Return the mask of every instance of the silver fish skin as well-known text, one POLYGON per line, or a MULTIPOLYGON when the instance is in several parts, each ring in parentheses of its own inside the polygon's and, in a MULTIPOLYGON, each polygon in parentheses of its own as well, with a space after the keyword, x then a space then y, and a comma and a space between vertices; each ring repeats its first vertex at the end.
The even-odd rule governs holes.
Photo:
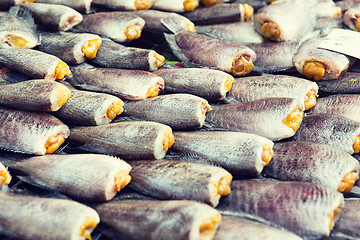
POLYGON ((36 28, 33 17, 30 11, 25 10, 20 8, 16 6, 11 8, 8 13, 0 16, 0 49, 15 48, 33 48, 40 43, 39 34, 36 28))
POLYGON ((350 8, 343 14, 343 20, 345 25, 350 29, 356 31, 360 32, 360 24, 357 22, 360 22, 359 18, 360 12, 360 3, 358 3, 358 4, 356 7, 350 8))
POLYGON ((360 106, 358 103, 360 100, 360 94, 338 94, 336 95, 331 95, 326 97, 318 98, 317 105, 308 112, 311 113, 316 113, 321 114, 319 113, 330 114, 336 114, 345 117, 354 121, 360 122, 360 106))
POLYGON ((87 90, 106 93, 118 96, 118 97, 129 100, 142 100, 147 98, 153 96, 152 91, 153 89, 155 91, 156 95, 164 89, 164 80, 157 75, 150 72, 139 70, 133 70, 109 68, 98 68, 86 63, 80 65, 71 67, 72 76, 66 79, 68 82, 75 87, 83 90, 87 90))
POLYGON ((217 105, 211 105, 212 111, 208 112, 206 119, 206 123, 215 128, 225 129, 229 131, 245 132, 259 135, 267 138, 271 140, 278 140, 288 138, 294 135, 301 123, 303 116, 303 101, 293 98, 265 98, 248 102, 217 105), (270 129, 269 126, 273 126, 270 129))
POLYGON ((318 93, 318 87, 316 83, 302 78, 284 75, 264 75, 262 76, 255 76, 239 78, 235 78, 233 85, 231 89, 225 98, 226 102, 232 103, 253 101, 258 99, 272 97, 280 97, 297 98, 301 101, 303 101, 303 105, 304 109, 308 110, 312 105, 316 104, 316 97, 318 93))
POLYGON ((356 198, 346 198, 345 201, 344 207, 342 213, 333 230, 332 235, 351 239, 356 239, 360 238, 360 230, 359 232, 360 227, 359 222, 360 224, 360 199, 356 198))
POLYGON ((213 239, 216 230, 221 219, 220 213, 213 208, 205 204, 186 200, 170 200, 166 201, 146 200, 124 200, 120 201, 113 201, 95 206, 95 209, 99 214, 103 223, 113 228, 118 233, 111 237, 118 239, 137 240, 145 239, 152 240, 164 240, 168 239, 177 240, 213 239))
POLYGON ((323 41, 323 38, 314 38, 307 41, 300 46, 298 50, 294 55, 293 62, 298 72, 305 76, 309 78, 313 78, 316 80, 330 80, 337 79, 348 70, 350 66, 354 63, 354 59, 350 57, 343 54, 323 49, 318 48, 319 44, 323 41), (313 72, 305 68, 309 62, 312 63, 319 63, 323 66, 317 68, 323 73, 313 72))
POLYGON ((122 115, 134 117, 144 120, 157 122, 165 124, 176 130, 194 130, 202 127, 204 124, 207 112, 212 110, 210 106, 206 100, 195 95, 178 93, 179 94, 168 94, 145 99, 140 101, 127 101, 124 105, 124 111, 122 115))
POLYGON ((99 154, 71 154, 67 155, 51 155, 32 157, 18 162, 11 166, 11 169, 15 169, 29 176, 30 180, 44 188, 59 192, 68 196, 75 200, 80 201, 102 202, 111 200, 120 190, 128 184, 131 179, 129 173, 132 167, 124 161, 118 158, 99 154))
POLYGON ((65 122, 68 122, 77 125, 88 125, 92 126, 108 124, 118 115, 122 113, 123 109, 123 101, 119 98, 110 94, 87 91, 78 90, 74 88, 71 88, 71 96, 67 102, 57 111, 52 113, 57 117, 65 122))
POLYGON ((36 48, 39 50, 50 54, 56 56, 61 59, 68 64, 74 65, 84 63, 88 58, 82 49, 91 41, 98 41, 101 45, 101 39, 98 35, 85 33, 60 33, 62 34, 54 33, 42 33, 41 36, 41 44, 36 48))
POLYGON ((328 94, 360 94, 360 73, 356 72, 346 72, 345 74, 339 77, 339 79, 333 80, 322 80, 316 82, 319 87, 320 92, 328 94))
POLYGON ((189 11, 194 11, 198 6, 198 0, 192 0, 188 1, 184 0, 173 0, 170 2, 166 0, 155 0, 157 1, 153 1, 152 9, 165 11, 168 12, 172 12, 181 13, 189 11), (185 6, 188 4, 189 4, 189 6, 185 6))
POLYGON ((11 182, 12 178, 8 170, 4 165, 4 164, 0 162, 0 190, 2 185, 7 185, 11 182))
POLYGON ((43 240, 55 239, 58 240, 81 240, 88 239, 93 230, 100 221, 99 216, 94 209, 74 201, 62 199, 48 198, 42 198, 31 196, 19 195, 21 194, 11 195, 0 191, 0 232, 12 238, 28 240, 34 239, 43 240), (41 230, 38 229, 41 225, 41 230))
POLYGON ((185 31, 187 30, 190 31, 195 32, 195 24, 187 18, 177 13, 171 12, 167 12, 151 9, 147 10, 135 11, 133 13, 145 20, 145 25, 143 30, 149 32, 159 34, 161 34, 165 32, 170 33, 171 31, 161 23, 161 19, 163 20, 176 22, 176 23, 179 27, 185 31))
POLYGON ((62 61, 57 57, 37 50, 31 49, 0 49, 0 63, 7 67, 17 71, 23 74, 28 76, 33 79, 44 79, 55 80, 56 76, 56 68, 62 61))
POLYGON ((46 29, 57 31, 67 31, 77 25, 83 20, 83 16, 75 10, 67 6, 58 4, 53 4, 39 3, 30 3, 20 4, 20 6, 25 8, 31 11, 34 15, 35 21, 41 28, 46 29))
POLYGON ((48 113, 32 112, 1 107, 0 110, 0 148, 17 152, 39 155, 45 155, 47 151, 46 144, 54 143, 60 146, 60 141, 55 141, 60 139, 64 140, 68 137, 70 129, 58 119, 48 113))
POLYGON ((4 67, 0 67, 0 84, 18 83, 19 82, 24 81, 31 80, 29 77, 16 71, 9 68, 4 67))
POLYGON ((222 167, 231 173, 236 178, 253 177, 258 176, 271 158, 272 148, 274 143, 268 139, 254 134, 243 133, 239 132, 207 131, 199 131, 197 132, 174 132, 175 140, 174 144, 171 149, 173 152, 182 153, 191 156, 191 158, 185 158, 185 160, 201 162, 222 167), (268 160, 268 155, 270 156, 268 160))
POLYGON ((81 145, 80 148, 85 150, 118 156, 123 159, 160 159, 164 158, 166 152, 171 145, 169 143, 169 138, 173 138, 172 130, 169 126, 154 122, 140 122, 125 122, 113 123, 99 126, 85 127, 76 127, 71 129, 70 140, 71 140, 81 145))
MULTIPOLYGON (((349 154, 339 149, 323 144, 311 142, 295 141, 288 141, 290 142, 276 143, 273 148, 274 152, 274 156, 269 165, 265 167, 263 173, 274 178, 285 181, 296 181, 309 182, 320 185, 335 190, 340 190, 340 185, 347 174, 353 174, 358 176, 360 167, 359 161, 349 154)), ((347 189, 341 190, 341 192, 349 192, 353 186, 353 182, 347 189)))
POLYGON ((81 13, 89 13, 92 1, 93 0, 36 0, 36 3, 41 3, 54 4, 58 4, 67 6, 81 13))
POLYGON ((99 7, 101 7, 113 10, 128 10, 132 11, 137 10, 142 10, 149 9, 152 5, 153 0, 124 0, 120 1, 112 0, 92 0, 92 5, 99 7))
POLYGON ((332 228, 339 217, 344 204, 344 198, 342 194, 334 190, 331 190, 321 186, 310 183, 285 181, 259 180, 250 180, 232 181, 231 185, 232 193, 228 196, 221 199, 217 209, 223 214, 228 214, 234 216, 244 216, 261 221, 269 225, 280 226, 304 238, 320 238, 329 235, 332 228))
POLYGON ((235 240, 233 239, 242 240, 260 240, 258 239, 267 240, 275 240, 273 239, 282 240, 302 240, 302 238, 286 230, 273 227, 248 219, 229 216, 223 215, 222 220, 216 232, 214 240, 235 240))
POLYGON ((125 12, 115 11, 113 12, 101 12, 89 14, 83 16, 83 21, 72 29, 72 31, 77 32, 85 32, 90 33, 97 34, 104 37, 108 37, 112 40, 116 42, 124 42, 136 39, 136 38, 140 37, 143 28, 145 24, 144 20, 136 15, 130 12, 125 12), (125 34, 128 32, 135 32, 130 29, 136 28, 137 33, 129 38, 130 35, 125 34))
POLYGON ((26 110, 33 111, 44 111, 53 112, 59 110, 68 99, 70 95, 70 90, 64 85, 55 81, 51 80, 38 79, 36 80, 31 80, 19 82, 18 83, 0 84, 0 105, 7 106, 13 108, 26 110))
POLYGON ((192 32, 186 31, 185 32, 181 32, 175 35, 165 34, 167 40, 176 56, 188 66, 195 64, 224 71, 232 74, 236 76, 240 76, 245 75, 251 72, 256 57, 256 53, 251 49, 241 44, 224 41, 216 39, 192 32))
POLYGON ((104 67, 112 68, 129 69, 150 71, 154 71, 161 67, 164 62, 165 58, 154 50, 151 50, 134 47, 128 47, 112 41, 112 40, 103 38, 101 46, 98 50, 95 58, 90 61, 104 67))
MULTIPOLYGON (((196 32, 201 34, 221 40, 239 43, 246 45, 251 44, 259 44, 264 42, 265 38, 256 31, 253 21, 244 22, 238 21, 239 22, 224 23, 218 24, 204 25, 196 26, 196 32)), ((260 56, 257 55, 257 57, 262 57, 260 56)))
POLYGON ((234 79, 231 75, 222 71, 213 69, 189 68, 172 68, 166 69, 165 67, 153 72, 163 78, 165 83, 165 92, 171 93, 186 93, 195 95, 203 98, 209 101, 214 101, 223 100, 231 88, 233 83, 234 79))
POLYGON ((209 204, 210 206, 214 207, 218 204, 219 200, 222 196, 228 195, 231 191, 229 185, 232 179, 232 175, 225 170, 219 167, 203 164, 180 160, 141 160, 139 161, 128 161, 132 168, 131 174, 132 180, 129 186, 134 189, 158 199, 171 200, 192 200, 209 204))
POLYGON ((360 134, 360 123, 338 115, 330 114, 317 114, 313 113, 315 114, 310 114, 304 117, 302 124, 293 137, 293 140, 298 141, 308 141, 326 144, 335 147, 344 151, 350 154, 360 151, 354 146, 356 141, 360 134))

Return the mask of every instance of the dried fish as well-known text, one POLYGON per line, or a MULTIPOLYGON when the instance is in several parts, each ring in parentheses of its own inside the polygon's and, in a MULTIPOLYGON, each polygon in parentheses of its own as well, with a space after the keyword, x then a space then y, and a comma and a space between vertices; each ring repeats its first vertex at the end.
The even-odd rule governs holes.
POLYGON ((71 67, 72 75, 66 79, 73 86, 81 89, 112 94, 124 99, 133 100, 142 100, 151 97, 157 96, 164 88, 164 80, 159 76, 149 72, 140 70, 129 70, 110 68, 98 68, 86 63, 80 65, 71 67))
POLYGON ((91 4, 95 6, 104 7, 113 10, 142 10, 149 9, 152 5, 152 0, 124 0, 120 1, 112 0, 93 0, 91 4))
POLYGON ((78 125, 101 125, 110 123, 114 119, 123 112, 123 101, 117 97, 109 94, 78 90, 74 88, 71 88, 71 98, 63 105, 61 109, 53 113, 54 115, 63 121, 78 125))
POLYGON ((23 74, 28 76, 33 79, 49 79, 51 80, 62 79, 66 76, 70 76, 71 72, 68 65, 57 57, 37 50, 29 49, 0 49, 0 63, 7 67, 17 71, 23 74))
POLYGON ((32 2, 35 0, 1 0, 0 3, 0 10, 5 11, 10 10, 8 9, 15 5, 18 4, 32 2))
POLYGON ((232 86, 234 79, 232 76, 222 71, 211 69, 189 68, 175 68, 169 69, 163 68, 153 72, 163 78, 165 83, 165 92, 186 93, 196 95, 211 101, 223 100, 225 97, 227 92, 229 92, 232 86))
POLYGON ((102 43, 102 41, 100 37, 94 34, 80 33, 60 33, 62 34, 54 33, 45 33, 41 35, 41 44, 36 48, 39 50, 53 55, 58 57, 68 64, 79 64, 83 63, 87 59, 91 59, 95 58, 98 50, 102 43))
POLYGON ((56 118, 48 113, 32 112, 20 110, 16 110, 4 107, 0 107, 0 148, 10 150, 12 151, 38 155, 42 155, 55 152, 62 144, 69 135, 69 129, 66 125, 56 118))
POLYGON ((80 13, 73 9, 64 5, 57 4, 37 3, 28 3, 24 4, 20 4, 20 6, 25 8, 31 11, 35 19, 35 21, 41 28, 58 31, 67 31, 77 25, 83 20, 83 16, 80 13))
POLYGON ((356 31, 360 32, 360 20, 359 15, 360 17, 360 2, 357 7, 358 8, 350 8, 344 13, 343 18, 344 24, 349 28, 356 31))
POLYGON ((317 83, 321 92, 329 94, 336 94, 355 93, 360 94, 360 73, 354 72, 346 72, 345 74, 339 77, 339 79, 333 80, 323 80, 317 81, 317 83))
POLYGON ((199 1, 197 0, 172 0, 171 2, 167 0, 157 0, 153 1, 153 5, 152 8, 154 9, 172 12, 186 12, 195 10, 199 5, 199 1))
MULTIPOLYGON (((92 0, 36 0, 37 4, 38 3, 57 4, 64 5, 74 9, 74 10, 78 11, 82 13, 87 13, 90 11, 90 7, 92 2, 92 0)), ((26 1, 31 1, 32 3, 32 0, 28 0, 26 1)))
MULTIPOLYGON (((225 23, 208 25, 196 26, 197 33, 201 34, 217 39, 231 42, 244 44, 247 45, 253 43, 262 43, 265 41, 264 37, 257 32, 254 26, 253 21, 243 22, 239 21, 237 22, 225 23)), ((260 58, 261 56, 256 55, 260 58)), ((292 65, 292 58, 291 63, 292 65)))
POLYGON ((262 76, 255 76, 239 78, 236 78, 233 84, 232 88, 229 92, 226 97, 226 101, 232 103, 253 101, 259 99, 271 97, 277 97, 298 98, 299 101, 303 101, 304 110, 308 110, 316 105, 316 97, 318 93, 318 87, 316 83, 308 80, 296 77, 284 75, 264 75, 262 76))
POLYGON ((248 102, 217 105, 211 105, 212 109, 207 115, 206 122, 210 124, 212 127, 224 129, 231 131, 236 131, 252 133, 274 140, 279 140, 293 136, 300 126, 303 118, 303 100, 299 100, 294 98, 266 98, 248 102))
POLYGON ((154 71, 161 67, 165 61, 165 57, 153 50, 144 49, 140 48, 123 46, 123 45, 116 43, 111 40, 107 39, 102 39, 102 43, 97 52, 97 56, 90 61, 101 66, 111 68, 132 69, 137 70, 154 71))
POLYGON ((344 12, 350 8, 354 7, 360 4, 360 1, 358 0, 343 0, 341 1, 337 1, 335 2, 336 6, 341 8, 343 12, 344 12))
POLYGON ((83 16, 83 21, 72 29, 72 31, 79 32, 85 32, 97 34, 111 39, 116 42, 124 42, 137 39, 141 36, 142 30, 145 24, 144 20, 136 15, 130 12, 125 12, 116 11, 112 12, 99 12, 83 16))
POLYGON ((250 5, 253 7, 255 12, 256 12, 261 8, 266 7, 264 6, 268 5, 268 1, 266 0, 234 0, 233 3, 249 4, 250 5))
POLYGON ((312 109, 311 109, 310 113, 314 113, 335 114, 340 115, 354 121, 360 121, 360 105, 358 104, 360 100, 360 94, 338 94, 336 95, 332 95, 325 97, 319 98, 316 106, 312 109))
POLYGON ((134 117, 144 120, 148 120, 165 124, 176 130, 194 130, 202 127, 205 121, 206 113, 212 109, 205 99, 189 94, 178 94, 169 94, 150 98, 140 101, 129 101, 125 102, 123 115, 134 117))
POLYGON ((343 54, 324 49, 318 48, 319 44, 323 41, 324 38, 314 38, 309 40, 302 44, 295 55, 294 54, 293 62, 298 72, 307 77, 308 78, 312 78, 315 80, 330 80, 337 79, 348 70, 355 60, 352 58, 343 54))
POLYGON ((213 208, 207 205, 193 201, 181 200, 162 201, 150 200, 124 200, 120 201, 113 201, 95 206, 96 210, 99 214, 103 223, 113 228, 117 232, 111 237, 116 239, 139 240, 143 239, 154 240, 165 240, 169 239, 176 240, 192 240, 199 239, 208 240, 213 239, 218 225, 221 220, 221 216, 219 212, 213 208))
POLYGON ((8 13, 0 16, 0 48, 32 48, 40 43, 39 36, 31 12, 21 8, 17 7, 12 7, 8 13))
POLYGON ((341 215, 334 228, 332 235, 339 236, 344 238, 357 239, 360 237, 360 230, 359 232, 360 227, 359 222, 360 224, 360 199, 356 198, 346 198, 345 201, 344 207, 341 215))
POLYGON ((123 159, 163 159, 167 150, 174 144, 174 136, 170 127, 156 122, 144 122, 139 121, 135 122, 126 122, 112 123, 105 125, 89 127, 76 127, 71 129, 71 133, 69 139, 79 144, 80 149, 118 156, 123 159))
POLYGON ((310 114, 305 117, 304 118, 300 128, 297 131, 293 138, 294 140, 299 141, 308 141, 326 144, 340 149, 351 154, 360 152, 360 122, 354 121, 339 115, 327 114, 317 114, 313 113, 315 114, 310 114))
POLYGON ((228 196, 221 199, 217 208, 221 213, 240 216, 245 215, 260 220, 269 224, 277 225, 287 229, 302 237, 315 238, 320 238, 329 235, 342 210, 344 203, 343 195, 335 190, 331 190, 321 186, 310 183, 263 180, 243 180, 239 181, 233 181, 231 184, 232 193, 228 196))
POLYGON ((227 23, 239 21, 244 22, 249 20, 253 16, 254 10, 250 5, 246 4, 232 4, 220 3, 209 7, 203 8, 199 8, 191 12, 183 13, 183 15, 189 19, 197 25, 207 25, 212 24, 227 23))
POLYGON ((301 240, 302 238, 290 232, 283 229, 280 229, 263 224, 262 223, 247 219, 223 215, 221 222, 216 232, 214 240, 235 240, 233 239, 242 240, 254 240, 258 239, 267 240, 275 240, 273 239, 282 240, 301 240))
POLYGON ((28 175, 27 180, 44 188, 62 193, 76 200, 101 202, 110 200, 131 181, 130 173, 131 166, 124 161, 115 157, 98 154, 70 154, 68 155, 50 155, 27 158, 14 164, 9 168, 19 171, 28 175))
POLYGON ((71 91, 64 85, 55 81, 49 80, 37 79, 39 80, 32 80, 24 81, 16 83, 0 84, 0 105, 7 106, 13 108, 34 111, 49 111, 51 112, 59 110, 68 100, 70 97, 71 91))
POLYGON ((174 135, 176 140, 171 150, 173 151, 190 155, 193 158, 185 158, 185 160, 201 162, 220 166, 227 170, 236 178, 251 177, 258 176, 266 165, 268 165, 273 156, 273 142, 263 137, 252 134, 237 132, 209 131, 199 131, 195 132, 175 132, 174 135))
POLYGON ((0 84, 16 83, 19 82, 24 81, 31 80, 29 77, 18 72, 5 67, 3 69, 0 65, 0 84))
POLYGON ((311 142, 293 142, 278 143, 274 144, 274 156, 272 160, 263 172, 269 176, 280 180, 289 181, 295 181, 310 182, 327 187, 327 188, 337 190, 340 192, 350 192, 355 183, 359 178, 359 171, 360 165, 357 159, 356 159, 349 154, 343 151, 331 146, 323 144, 311 142))
POLYGON ((239 43, 233 43, 216 39, 188 31, 183 31, 176 26, 176 23, 172 22, 166 22, 164 19, 163 24, 176 34, 165 34, 166 39, 176 56, 187 65, 200 65, 224 71, 232 74, 236 76, 242 76, 251 72, 254 65, 253 64, 256 58, 255 52, 251 49, 239 43))
POLYGON ((231 190, 229 185, 232 180, 232 175, 222 168, 205 164, 201 164, 187 161, 175 160, 144 160, 140 161, 131 161, 129 162, 132 168, 131 174, 132 178, 131 184, 129 186, 134 189, 156 198, 168 200, 192 200, 209 204, 214 207, 218 204, 220 198, 229 194, 231 190))
POLYGON ((168 28, 164 26, 161 22, 161 20, 171 21, 176 22, 177 26, 184 30, 185 31, 189 31, 196 32, 195 26, 193 22, 192 22, 187 18, 179 14, 172 12, 172 13, 156 10, 150 9, 152 10, 134 11, 134 13, 140 17, 145 20, 145 25, 143 30, 149 32, 154 33, 161 34, 165 32, 170 32, 168 28))
POLYGON ((9 172, 8 173, 8 169, 0 162, 0 187, 4 184, 8 185, 11 181, 12 178, 9 172))
POLYGON ((15 194, 10 195, 6 193, 0 192, 0 232, 12 238, 28 240, 34 239, 43 240, 55 239, 62 240, 75 239, 73 240, 91 239, 91 233, 100 221, 99 216, 94 209, 74 201, 62 199, 48 198, 44 198, 15 194))

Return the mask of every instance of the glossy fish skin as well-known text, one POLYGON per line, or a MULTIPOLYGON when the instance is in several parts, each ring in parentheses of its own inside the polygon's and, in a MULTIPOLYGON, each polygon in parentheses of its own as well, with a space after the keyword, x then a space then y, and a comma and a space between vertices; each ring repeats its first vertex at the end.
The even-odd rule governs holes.
POLYGON ((69 136, 69 128, 58 119, 47 113, 30 112, 21 110, 16 110, 4 107, 0 107, 0 148, 18 152, 39 155, 45 155, 47 150, 45 145, 53 137, 61 137, 65 139, 69 136))
POLYGON ((231 184, 232 193, 228 196, 221 199, 217 209, 223 214, 227 214, 235 216, 248 216, 271 225, 280 226, 285 228, 304 238, 320 238, 329 235, 334 223, 338 218, 344 203, 344 198, 342 194, 336 191, 310 183, 266 180, 242 180, 240 181, 233 181, 231 184))
POLYGON ((308 141, 326 144, 340 149, 350 154, 355 153, 354 145, 357 139, 360 134, 360 123, 338 115, 328 114, 317 114, 313 113, 315 114, 310 114, 304 117, 302 124, 293 137, 294 141, 308 141))
POLYGON ((316 184, 321 185, 330 189, 337 190, 346 174, 351 173, 358 174, 360 166, 358 160, 353 157, 349 154, 336 148, 324 144, 309 142, 291 142, 275 143, 274 148, 274 156, 272 160, 263 172, 268 176, 285 181, 295 181, 310 182, 316 184))
POLYGON ((83 20, 83 16, 80 13, 73 9, 64 5, 57 4, 53 4, 39 3, 30 3, 20 4, 20 6, 25 8, 29 10, 34 14, 35 22, 43 28, 58 31, 67 31, 77 25, 83 20))
POLYGON ((354 121, 360 122, 360 107, 359 103, 360 99, 360 94, 339 94, 335 95, 324 97, 318 99, 317 104, 314 108, 310 110, 310 113, 336 114, 345 117, 354 121))
POLYGON ((313 78, 316 80, 329 80, 338 79, 341 75, 345 73, 353 63, 354 59, 350 57, 343 54, 323 49, 318 48, 318 46, 323 39, 321 38, 314 38, 309 40, 302 44, 294 56, 293 62, 298 72, 304 75, 309 78, 313 78), (313 63, 311 62, 317 63, 321 65, 321 67, 318 67, 318 71, 310 72, 312 71, 307 72, 305 67, 308 62, 313 63))
POLYGON ((98 50, 96 57, 90 61, 104 67, 113 68, 129 69, 150 71, 154 71, 158 69, 163 63, 165 59, 164 57, 153 50, 144 49, 140 48, 124 46, 107 39, 102 39, 102 44, 98 50))
POLYGON ((117 11, 113 12, 101 12, 85 15, 83 17, 83 21, 71 30, 77 32, 86 32, 100 35, 101 36, 108 37, 112 40, 116 42, 124 42, 128 41, 133 40, 140 37, 142 29, 145 25, 145 21, 141 18, 134 14, 130 12, 124 12, 117 11), (131 32, 135 32, 130 29, 137 30, 135 35, 131 35, 131 32), (130 31, 129 36, 125 35, 127 31, 130 31))
POLYGON ((294 135, 301 122, 303 114, 303 102, 293 98, 266 98, 249 102, 217 105, 211 105, 212 109, 207 115, 206 122, 209 123, 212 127, 224 129, 231 131, 235 131, 246 132, 259 135, 267 138, 271 140, 278 140, 290 137, 294 135), (292 118, 289 125, 284 123, 285 119, 289 118, 292 118), (272 125, 272 128, 267 127, 272 125))
POLYGON ((41 44, 36 48, 39 50, 50 54, 58 57, 68 64, 74 65, 84 63, 88 58, 82 50, 87 41, 97 41, 101 42, 100 37, 94 34, 80 33, 64 33, 60 34, 54 33, 47 33, 41 35, 41 44))
POLYGON ((202 127, 204 124, 207 112, 212 110, 206 99, 204 99, 190 94, 168 94, 154 97, 139 101, 129 101, 125 102, 123 115, 126 116, 135 117, 140 119, 162 123, 167 125, 176 130, 194 130, 202 127))
MULTIPOLYGON (((246 45, 256 43, 260 44, 265 41, 264 37, 259 34, 255 29, 253 21, 246 22, 242 22, 238 21, 238 22, 215 24, 199 26, 196 26, 197 33, 201 34, 221 40, 238 43, 244 44, 246 45)), ((262 56, 257 56, 257 58, 262 56)))
POLYGON ((196 32, 194 23, 187 18, 182 15, 172 12, 167 12, 156 10, 150 9, 148 10, 134 11, 134 13, 140 17, 145 20, 144 32, 145 31, 153 33, 160 34, 161 34, 165 32, 168 33, 170 32, 168 28, 163 25, 160 20, 162 19, 164 20, 176 22, 177 25, 185 31, 187 30, 189 31, 196 32))
POLYGON ((121 159, 105 155, 97 154, 72 154, 68 155, 51 155, 32 157, 18 162, 10 167, 28 175, 31 181, 45 188, 62 193, 78 201, 90 201, 101 202, 110 200, 124 187, 128 184, 127 180, 122 186, 117 186, 115 180, 117 176, 131 180, 129 173, 132 167, 121 159))
POLYGON ((173 147, 170 149, 175 152, 190 156, 191 158, 184 157, 185 160, 194 161, 220 166, 231 173, 235 178, 254 177, 259 175, 267 163, 263 159, 263 154, 269 154, 271 159, 271 152, 264 151, 264 147, 268 147, 271 151, 274 143, 268 139, 257 135, 238 132, 206 131, 198 132, 174 132, 175 140, 173 147))
POLYGON ((31 80, 14 83, 0 84, 0 105, 7 106, 13 108, 34 111, 46 111, 53 112, 59 110, 63 105, 69 98, 70 94, 70 90, 64 85, 60 83, 50 80, 39 79, 37 80, 31 80))
POLYGON ((320 91, 327 94, 349 94, 351 93, 356 94, 360 94, 360 73, 356 72, 347 72, 343 75, 339 77, 341 78, 334 80, 323 80, 317 81, 318 86, 320 91))
POLYGON ((40 43, 39 36, 34 21, 33 17, 30 11, 27 11, 18 7, 12 7, 7 14, 0 16, 0 48, 32 48, 40 43))
POLYGON ((226 101, 230 103, 243 102, 253 101, 258 99, 270 97, 283 97, 298 98, 299 100, 304 102, 304 107, 306 110, 305 105, 309 107, 315 103, 316 105, 316 97, 318 93, 318 87, 316 83, 305 79, 291 76, 283 75, 264 75, 262 76, 255 76, 239 78, 236 78, 233 84, 232 88, 229 92, 226 97, 226 101), (307 95, 310 93, 311 97, 307 95), (309 100, 310 97, 313 100, 309 100))
POLYGON ((134 189, 156 198, 167 200, 192 200, 209 204, 210 206, 215 207, 221 197, 229 194, 230 190, 229 185, 232 179, 231 174, 225 170, 219 167, 179 160, 144 160, 140 161, 131 161, 129 162, 132 168, 131 174, 132 178, 131 184, 129 186, 134 189))
POLYGON ((29 49, 0 49, 0 63, 7 67, 17 71, 23 74, 28 76, 33 79, 46 79, 53 80, 58 77, 56 76, 56 68, 62 61, 57 57, 37 50, 29 49))
POLYGON ((222 220, 216 232, 214 240, 232 240, 236 239, 243 240, 255 240, 259 239, 266 240, 275 240, 273 239, 282 240, 302 240, 302 238, 290 232, 263 224, 255 221, 242 218, 235 217, 223 215, 222 220))
POLYGON ((219 212, 213 208, 207 205, 193 201, 181 200, 162 201, 150 200, 124 200, 120 201, 113 201, 95 206, 95 210, 99 213, 102 222, 111 227, 117 232, 113 237, 117 239, 138 240, 142 239, 155 240, 165 240, 167 239, 180 240, 212 239, 221 220, 221 216, 219 212))
POLYGON ((49 198, 42 198, 17 194, 18 195, 11 195, 6 193, 0 192, 0 232, 12 238, 28 240, 34 239, 43 240, 55 239, 60 240, 78 240, 89 239, 90 235, 92 231, 100 221, 99 216, 95 210, 82 204, 70 200, 49 198), (41 225, 41 230, 38 229, 41 225))
POLYGON ((160 159, 164 158, 166 152, 172 144, 168 144, 168 138, 173 137, 172 132, 170 127, 159 123, 151 122, 142 122, 125 122, 113 123, 105 125, 89 127, 76 127, 71 129, 70 140, 71 140, 81 145, 80 148, 85 150, 118 156, 123 159, 129 160, 132 159, 160 159))
POLYGON ((67 102, 57 111, 52 113, 57 117, 63 121, 78 125, 101 125, 110 123, 116 116, 122 113, 123 109, 123 101, 119 98, 115 96, 109 94, 87 91, 78 90, 74 88, 71 88, 71 96, 67 102), (111 112, 109 115, 109 110, 111 112))
POLYGON ((230 89, 231 89, 234 78, 229 74, 219 70, 211 69, 189 68, 171 68, 167 69, 163 68, 153 72, 163 78, 165 83, 165 92, 182 93, 187 93, 199 96, 210 101, 214 101, 223 100, 230 89))
POLYGON ((130 70, 110 68, 98 68, 86 63, 80 65, 71 67, 72 77, 66 79, 68 82, 75 87, 84 90, 100 92, 112 94, 124 99, 133 100, 141 100, 158 95, 158 93, 164 89, 164 80, 160 77, 150 72, 139 70, 130 70), (155 91, 156 95, 151 91, 155 91))
POLYGON ((92 1, 93 0, 36 0, 37 4, 38 3, 57 4, 64 5, 74 9, 74 10, 78 11, 82 13, 86 13, 89 12, 92 1))
POLYGON ((356 198, 347 198, 345 201, 344 207, 341 215, 335 226, 333 232, 335 237, 336 236, 347 237, 351 239, 356 239, 360 237, 360 233, 359 231, 360 227, 359 222, 360 224, 360 210, 359 212, 360 206, 360 199, 356 198))
POLYGON ((232 4, 220 3, 212 6, 211 7, 199 8, 191 12, 183 13, 184 16, 191 20, 194 24, 199 25, 207 25, 224 23, 228 23, 240 21, 244 22, 249 20, 252 15, 253 10, 248 4, 247 8, 251 8, 250 12, 246 12, 244 4, 236 4, 238 3, 232 4))

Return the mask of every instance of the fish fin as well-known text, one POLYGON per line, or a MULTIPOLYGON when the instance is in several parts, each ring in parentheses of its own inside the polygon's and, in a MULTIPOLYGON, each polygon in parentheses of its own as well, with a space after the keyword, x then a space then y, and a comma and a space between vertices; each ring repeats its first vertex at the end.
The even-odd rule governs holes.
POLYGON ((168 30, 174 34, 177 34, 186 31, 180 24, 173 19, 171 18, 168 18, 164 19, 160 19, 160 21, 168 30))
POLYGON ((37 29, 33 15, 33 13, 29 10, 19 5, 15 5, 9 9, 8 14, 11 15, 15 16, 24 20, 25 24, 35 33, 37 33, 38 41, 39 43, 40 41, 40 35, 37 29))
POLYGON ((190 62, 188 58, 186 56, 182 51, 180 47, 178 46, 176 42, 175 35, 173 34, 164 33, 164 36, 166 40, 173 52, 176 56, 178 58, 186 65, 190 62))

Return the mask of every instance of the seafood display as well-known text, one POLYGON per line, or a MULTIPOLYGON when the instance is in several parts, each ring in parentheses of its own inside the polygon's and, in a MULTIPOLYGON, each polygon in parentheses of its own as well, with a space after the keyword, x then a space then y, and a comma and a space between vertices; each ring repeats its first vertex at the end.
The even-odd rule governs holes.
POLYGON ((360 113, 358 109, 360 61, 356 45, 359 41, 357 30, 359 0, 135 0, 0 0, 0 240, 40 239, 93 239, 99 240, 122 239, 154 239, 225 240, 229 239, 340 240, 359 239, 358 201, 360 196, 359 170, 360 166, 360 113))

